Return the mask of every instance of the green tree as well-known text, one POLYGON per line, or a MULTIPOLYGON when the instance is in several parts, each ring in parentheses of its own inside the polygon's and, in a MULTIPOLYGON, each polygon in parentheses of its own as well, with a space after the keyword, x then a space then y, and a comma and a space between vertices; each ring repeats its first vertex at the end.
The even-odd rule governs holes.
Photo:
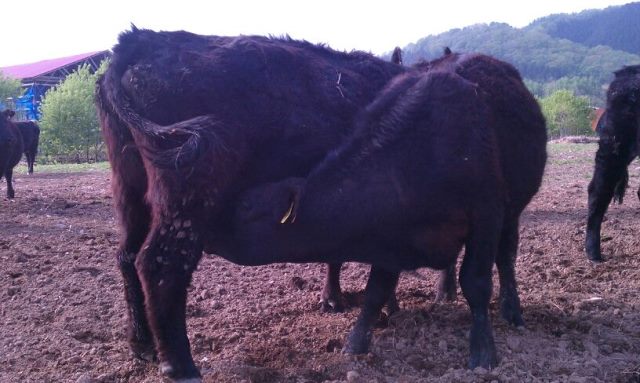
POLYGON ((107 63, 105 59, 96 73, 92 74, 88 65, 81 66, 56 87, 51 89, 45 94, 40 107, 42 117, 40 123, 42 133, 41 142, 43 154, 47 156, 62 156, 73 159, 78 162, 98 160, 103 149, 103 142, 100 130, 97 113, 94 103, 94 95, 97 76, 105 71, 107 63))
POLYGON ((547 97, 540 100, 540 104, 547 123, 547 127, 550 138, 554 138, 572 135, 584 135, 593 133, 590 128, 590 120, 592 112, 587 98, 575 96, 574 93, 568 90, 557 90, 547 97))
POLYGON ((13 98, 20 96, 22 92, 21 88, 21 84, 19 80, 5 76, 0 70, 0 102, 2 102, 8 98, 12 97, 13 98))

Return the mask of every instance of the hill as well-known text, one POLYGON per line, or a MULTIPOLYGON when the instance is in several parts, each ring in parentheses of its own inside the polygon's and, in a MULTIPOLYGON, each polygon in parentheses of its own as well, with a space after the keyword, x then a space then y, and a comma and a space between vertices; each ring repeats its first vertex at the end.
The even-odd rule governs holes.
MULTIPOLYGON (((531 90, 538 96, 545 96, 557 89, 570 89, 579 95, 588 96, 593 105, 603 105, 606 87, 613 78, 612 72, 624 66, 640 63, 640 55, 602 45, 592 46, 551 35, 551 30, 560 31, 576 30, 587 14, 590 20, 599 20, 603 25, 607 25, 609 14, 618 17, 620 10, 640 8, 640 2, 618 7, 611 7, 601 11, 589 11, 573 15, 555 15, 540 19, 523 28, 515 28, 503 23, 480 24, 458 29, 454 29, 438 35, 426 37, 404 48, 404 59, 407 64, 412 64, 423 58, 432 59, 440 56, 444 47, 460 52, 481 52, 489 54, 509 62, 519 69, 531 90), (573 24, 569 20, 581 21, 573 24)), ((633 39, 630 34, 625 41, 626 47, 640 42, 639 38, 633 39)))
POLYGON ((636 2, 620 6, 609 7, 603 10, 589 10, 574 14, 563 14, 553 15, 536 20, 527 29, 537 28, 553 37, 565 39, 590 47, 604 45, 633 54, 640 54, 640 3, 636 2))

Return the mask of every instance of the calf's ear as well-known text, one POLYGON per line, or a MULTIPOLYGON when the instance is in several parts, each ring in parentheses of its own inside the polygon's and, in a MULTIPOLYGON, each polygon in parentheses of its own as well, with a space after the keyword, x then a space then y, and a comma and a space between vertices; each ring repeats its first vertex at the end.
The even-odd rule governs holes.
POLYGON ((280 220, 280 224, 291 224, 295 222, 296 217, 300 199, 302 192, 302 188, 298 185, 287 185, 287 191, 289 195, 289 205, 287 210, 284 214, 280 220))

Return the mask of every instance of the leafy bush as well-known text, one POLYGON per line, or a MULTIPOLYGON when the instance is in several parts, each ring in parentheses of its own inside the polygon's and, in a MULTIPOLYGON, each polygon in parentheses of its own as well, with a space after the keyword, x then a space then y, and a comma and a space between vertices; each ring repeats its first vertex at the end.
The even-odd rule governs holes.
POLYGON ((547 97, 539 100, 543 113, 546 119, 548 132, 550 138, 556 138, 565 136, 584 135, 588 135, 593 134, 590 127, 590 122, 593 112, 589 105, 589 100, 585 97, 579 97, 569 90, 557 90, 547 97))
POLYGON ((104 158, 104 146, 102 138, 96 109, 94 103, 94 95, 97 77, 106 70, 107 60, 104 60, 97 72, 92 74, 88 65, 81 66, 56 87, 48 90, 43 99, 40 108, 42 116, 40 121, 41 133, 41 151, 44 158, 61 158, 78 162, 93 162, 104 158))
POLYGON ((19 80, 11 78, 6 76, 0 71, 0 102, 4 102, 8 98, 13 98, 18 97, 22 94, 21 84, 19 80))

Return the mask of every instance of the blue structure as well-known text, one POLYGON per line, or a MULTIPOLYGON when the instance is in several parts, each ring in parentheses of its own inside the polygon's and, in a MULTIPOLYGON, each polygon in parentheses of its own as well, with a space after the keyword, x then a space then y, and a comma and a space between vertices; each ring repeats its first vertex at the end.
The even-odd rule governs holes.
POLYGON ((48 88, 42 85, 33 84, 27 88, 22 96, 15 99, 14 106, 16 113, 20 118, 22 120, 40 120, 40 110, 39 112, 40 101, 48 88))
POLYGON ((13 118, 17 121, 26 120, 39 120, 40 116, 40 103, 47 90, 57 85, 61 82, 81 65, 88 65, 93 73, 99 66, 101 61, 110 57, 110 51, 104 51, 92 52, 78 55, 41 61, 36 63, 26 64, 0 68, 0 72, 9 77, 20 80, 24 91, 23 95, 15 99, 0 100, 0 109, 9 108, 16 111, 16 116, 13 118))

